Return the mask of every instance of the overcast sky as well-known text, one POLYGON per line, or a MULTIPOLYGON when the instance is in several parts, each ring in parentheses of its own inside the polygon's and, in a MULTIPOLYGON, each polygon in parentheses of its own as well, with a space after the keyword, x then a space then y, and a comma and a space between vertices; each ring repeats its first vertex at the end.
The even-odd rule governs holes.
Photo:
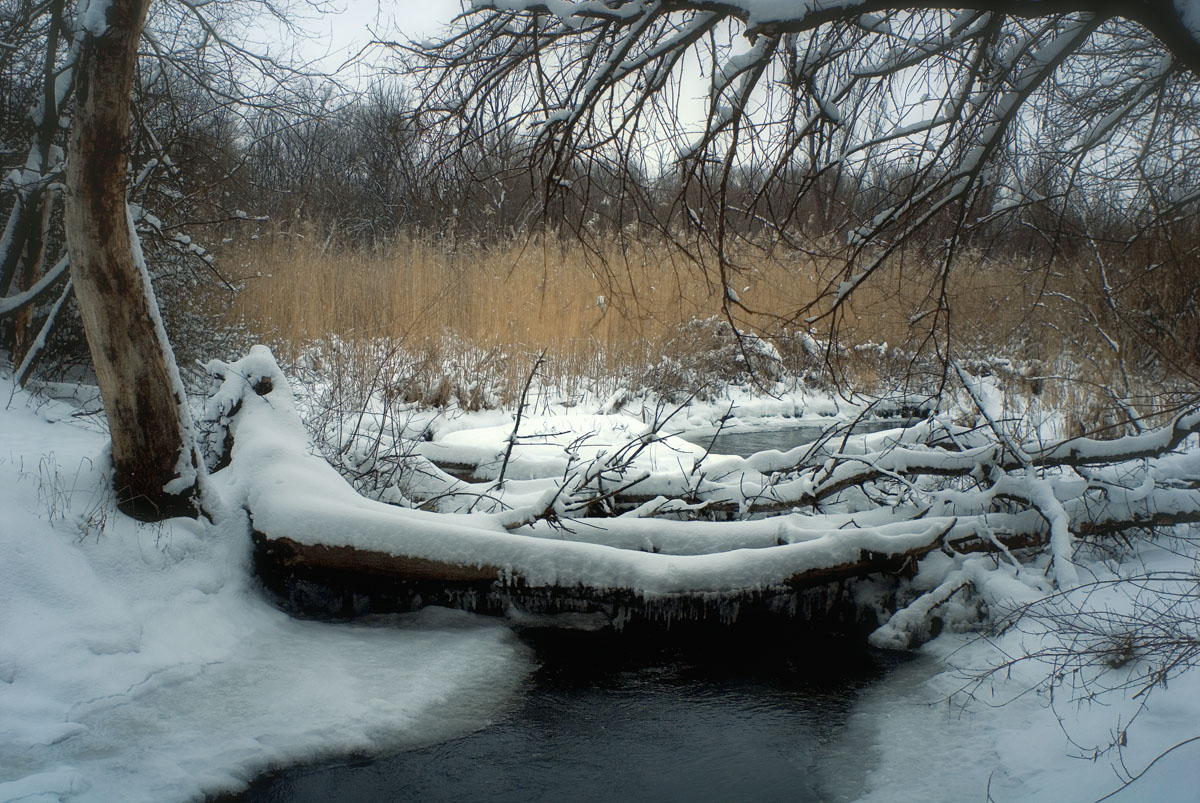
POLYGON ((304 58, 311 60, 320 60, 325 68, 334 68, 344 61, 374 36, 390 38, 403 34, 416 40, 436 35, 462 9, 459 0, 331 0, 326 13, 314 16, 303 25, 314 34, 300 45, 304 58))

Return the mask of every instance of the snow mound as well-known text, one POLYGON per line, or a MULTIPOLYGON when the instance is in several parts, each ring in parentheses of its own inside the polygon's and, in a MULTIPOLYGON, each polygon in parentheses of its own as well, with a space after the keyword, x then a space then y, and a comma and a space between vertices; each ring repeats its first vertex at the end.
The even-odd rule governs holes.
MULTIPOLYGON (((369 752, 438 741, 481 727, 502 711, 531 668, 530 656, 505 626, 467 614, 436 609, 351 625, 294 620, 267 603, 252 577, 245 514, 218 515, 218 524, 178 519, 154 526, 140 525, 117 512, 107 492, 103 433, 57 422, 72 411, 60 402, 41 403, 18 391, 0 417, 0 641, 0 800, 167 801, 238 789, 266 769, 349 752, 369 752)), ((214 493, 231 498, 235 491, 214 481, 214 493)))

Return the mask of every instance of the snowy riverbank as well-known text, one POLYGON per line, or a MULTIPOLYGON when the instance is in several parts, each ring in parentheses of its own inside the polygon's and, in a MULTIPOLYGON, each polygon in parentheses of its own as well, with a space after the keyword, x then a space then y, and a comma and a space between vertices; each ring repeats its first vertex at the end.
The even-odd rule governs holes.
POLYGON ((435 610, 363 624, 330 624, 292 619, 269 604, 251 576, 245 525, 223 527, 180 519, 157 526, 139 525, 114 510, 97 467, 104 444, 104 434, 71 418, 74 408, 58 402, 45 403, 18 392, 0 416, 0 707, 0 801, 171 801, 242 788, 247 780, 268 769, 333 753, 367 752, 446 739, 482 726, 505 709, 532 667, 527 651, 503 624, 458 612, 435 610))
MULTIPOLYGON (((117 513, 103 489, 103 432, 88 418, 75 418, 76 406, 15 392, 6 378, 0 392, 13 400, 0 414, 0 776, 0 800, 184 800, 239 787, 265 769, 337 754, 377 751, 443 740, 482 726, 512 705, 531 669, 530 653, 503 623, 438 609, 361 624, 328 624, 294 620, 268 604, 251 575, 246 521, 229 510, 220 525, 182 520, 142 526, 117 513)), ((951 695, 966 683, 960 670, 987 665, 1006 652, 1054 643, 1044 631, 1013 629, 993 643, 947 632, 922 649, 924 657, 872 687, 855 706, 848 749, 865 751, 861 784, 849 784, 863 800, 982 801, 989 787, 994 800, 1093 801, 1119 785, 1114 751, 1092 760, 1072 757, 1107 742, 1141 700, 1119 691, 1085 704, 1028 690, 1046 676, 1046 666, 1022 664, 977 688, 974 701, 951 695)), ((1123 754, 1129 772, 1138 772, 1163 750, 1200 732, 1200 679, 1193 671, 1156 690, 1127 733, 1123 754)), ((1200 751, 1194 742, 1163 759, 1120 800, 1195 801, 1200 751)), ((1193 544, 1145 544, 1121 565, 1081 557, 1081 577, 1152 571, 1196 576, 1193 544)), ((1114 586, 1097 592, 1092 604, 1106 610, 1127 610, 1134 602, 1114 586)), ((1136 659, 1122 670, 1137 677, 1136 659)))

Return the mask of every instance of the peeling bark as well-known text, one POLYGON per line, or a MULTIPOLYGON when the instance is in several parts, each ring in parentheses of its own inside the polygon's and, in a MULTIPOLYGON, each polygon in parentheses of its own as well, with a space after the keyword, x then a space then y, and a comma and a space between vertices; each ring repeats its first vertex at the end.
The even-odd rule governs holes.
POLYGON ((175 515, 195 515, 195 484, 169 494, 165 489, 194 458, 187 438, 177 373, 158 320, 157 305, 147 278, 137 264, 126 207, 131 92, 138 45, 150 0, 113 0, 107 11, 107 28, 99 35, 94 31, 85 34, 77 70, 77 101, 71 133, 66 173, 65 226, 75 292, 111 431, 115 489, 120 509, 141 519, 155 520, 175 515))

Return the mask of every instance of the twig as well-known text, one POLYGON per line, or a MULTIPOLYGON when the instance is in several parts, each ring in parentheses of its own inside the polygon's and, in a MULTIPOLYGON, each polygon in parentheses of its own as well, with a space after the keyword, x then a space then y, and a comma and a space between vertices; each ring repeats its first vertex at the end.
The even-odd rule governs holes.
POLYGON ((1098 799, 1093 803, 1100 803, 1113 797, 1123 791, 1142 777, 1160 760, 1176 750, 1191 743, 1200 741, 1200 734, 1184 740, 1170 747, 1159 754, 1152 760, 1139 772, 1131 776, 1118 788, 1098 799))
POLYGON ((508 440, 500 471, 495 486, 497 490, 502 489, 505 479, 505 475, 518 434, 529 389, 546 355, 546 351, 544 348, 538 355, 524 384, 517 408, 513 429, 508 440))

